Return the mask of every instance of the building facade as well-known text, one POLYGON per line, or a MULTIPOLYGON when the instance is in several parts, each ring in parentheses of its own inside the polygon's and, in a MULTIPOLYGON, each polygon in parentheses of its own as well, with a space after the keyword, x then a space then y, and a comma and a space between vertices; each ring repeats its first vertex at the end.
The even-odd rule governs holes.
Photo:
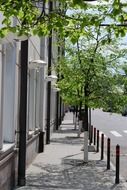
POLYGON ((47 142, 47 137, 50 144, 50 136, 57 127, 58 129, 57 123, 64 114, 64 110, 60 103, 60 97, 54 86, 55 81, 49 80, 50 76, 55 75, 54 71, 48 72, 49 66, 49 61, 52 66, 57 61, 58 51, 57 43, 54 43, 56 39, 54 34, 49 40, 49 37, 44 37, 40 38, 36 36, 24 40, 27 42, 27 49, 26 47, 27 54, 23 57, 23 49, 22 42, 24 41, 16 40, 9 34, 8 36, 0 41, 0 90, 0 137, 0 190, 11 190, 18 184, 18 180, 20 181, 19 184, 23 185, 25 182, 25 171, 26 167, 31 163, 38 153, 44 151, 44 146, 47 142), (27 75, 23 83, 22 76, 22 64, 24 64, 27 63, 26 71, 27 75), (25 145, 24 143, 25 149, 20 151, 22 140, 23 142, 22 133, 25 132, 25 145), (24 110, 24 114, 26 118, 22 118, 22 110, 24 110), (22 166, 19 166, 22 161, 24 162, 22 166), (20 156, 24 154, 24 160, 20 156), (26 88, 26 92, 22 91, 26 88), (26 109, 23 109, 25 105, 26 109), (21 168, 23 169, 20 173, 21 168))

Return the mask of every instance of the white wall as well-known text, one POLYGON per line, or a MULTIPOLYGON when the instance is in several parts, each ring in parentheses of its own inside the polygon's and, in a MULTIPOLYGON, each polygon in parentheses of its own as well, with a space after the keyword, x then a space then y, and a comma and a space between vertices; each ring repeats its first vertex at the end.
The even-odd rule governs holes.
POLYGON ((14 114, 15 96, 15 73, 16 55, 16 50, 14 42, 13 44, 7 44, 4 46, 5 52, 3 59, 2 68, 3 66, 2 75, 2 80, 3 84, 2 91, 2 110, 3 114, 2 117, 3 135, 3 140, 6 142, 14 142, 15 138, 15 131, 14 118, 14 114))
POLYGON ((2 53, 3 55, 2 51, 2 47, 0 45, 0 150, 2 148, 3 142, 3 134, 2 136, 3 130, 1 120, 1 110, 2 112, 1 107, 1 93, 2 89, 1 91, 2 85, 2 53))
MULTIPOLYGON (((36 92, 37 84, 36 72, 35 69, 31 69, 30 71, 29 69, 28 82, 29 80, 28 85, 28 102, 27 100, 28 107, 27 105, 28 109, 27 119, 28 121, 28 126, 29 130, 34 130, 36 125, 36 119, 35 121, 36 117, 36 96, 38 92, 36 92)), ((40 59, 40 39, 37 37, 31 37, 29 40, 28 58, 28 61, 39 59, 40 59)))
POLYGON ((15 106, 14 111, 14 122, 16 133, 15 138, 16 142, 18 142, 19 132, 19 114, 20 98, 20 74, 21 72, 20 59, 21 45, 18 41, 16 44, 16 59, 15 74, 15 103, 14 108, 15 106))
POLYGON ((41 76, 40 91, 40 104, 41 102, 40 111, 40 126, 43 131, 44 131, 46 126, 47 110, 47 83, 45 79, 45 78, 47 75, 48 58, 48 39, 49 38, 45 37, 43 39, 42 37, 40 49, 41 59, 47 62, 47 66, 43 67, 41 70, 41 76))
POLYGON ((29 103, 28 101, 29 105, 29 128, 30 130, 34 130, 35 126, 35 102, 36 104, 35 100, 36 88, 36 75, 35 70, 31 70, 30 73, 29 78, 30 76, 29 85, 29 103))

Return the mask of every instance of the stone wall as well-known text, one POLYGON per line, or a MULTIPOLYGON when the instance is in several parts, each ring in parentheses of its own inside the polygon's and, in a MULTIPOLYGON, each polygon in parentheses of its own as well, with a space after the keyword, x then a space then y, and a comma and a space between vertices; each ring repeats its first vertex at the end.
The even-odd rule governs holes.
MULTIPOLYGON (((18 173, 18 149, 14 149, 9 152, 8 150, 8 154, 0 160, 0 190, 13 190, 16 185, 17 185, 18 173)), ((30 164, 37 155, 38 153, 38 146, 39 138, 38 134, 35 134, 28 142, 27 144, 26 165, 27 168, 29 164, 30 164)))

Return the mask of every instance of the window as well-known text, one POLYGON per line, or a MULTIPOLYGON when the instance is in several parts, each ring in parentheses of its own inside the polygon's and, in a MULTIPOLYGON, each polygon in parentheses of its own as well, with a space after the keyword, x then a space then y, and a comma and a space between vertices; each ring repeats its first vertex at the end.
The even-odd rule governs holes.
POLYGON ((0 139, 2 139, 3 142, 8 144, 10 143, 14 143, 15 141, 15 121, 14 117, 15 113, 15 83, 16 59, 16 48, 14 43, 13 46, 10 43, 3 46, 3 48, 4 53, 2 55, 2 84, 0 90, 1 88, 1 123, 2 131, 1 135, 2 135, 0 139))

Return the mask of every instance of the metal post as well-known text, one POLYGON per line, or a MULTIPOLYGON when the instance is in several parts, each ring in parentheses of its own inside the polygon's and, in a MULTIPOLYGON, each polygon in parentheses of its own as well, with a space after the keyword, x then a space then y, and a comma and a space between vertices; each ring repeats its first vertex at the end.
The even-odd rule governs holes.
POLYGON ((88 135, 89 143, 90 145, 91 135, 91 127, 89 123, 88 130, 88 135))
POLYGON ((94 128, 94 146, 96 143, 96 128, 94 128))
MULTIPOLYGON (((59 97, 59 91, 57 91, 56 94, 56 130, 60 129, 59 128, 59 109, 60 97, 59 99, 60 95, 59 97)), ((59 62, 61 54, 60 55, 61 51, 59 44, 58 47, 58 62, 59 62)), ((58 77, 57 81, 59 81, 59 72, 57 76, 58 77)))
POLYGON ((101 137, 101 160, 105 159, 104 158, 104 134, 102 134, 101 137))
POLYGON ((87 164, 88 160, 88 107, 89 106, 85 105, 85 112, 82 114, 84 114, 83 121, 84 135, 84 162, 86 162, 87 164))
POLYGON ((40 131, 39 136, 39 150, 38 151, 39 153, 44 152, 44 136, 45 132, 44 131, 40 131))
POLYGON ((97 130, 97 148, 96 152, 99 152, 99 130, 97 130))
POLYGON ((110 138, 108 138, 107 141, 107 170, 110 169, 110 138))
POLYGON ((119 175, 120 161, 120 147, 117 143, 116 150, 116 176, 115 183, 118 184, 119 184, 119 175))
POLYGON ((90 130, 90 144, 92 144, 93 140, 93 125, 91 125, 90 130))
POLYGON ((88 127, 89 137, 89 145, 91 145, 91 127, 90 123, 88 127))
POLYGON ((59 124, 60 126, 62 122, 61 121, 61 108, 62 100, 60 96, 59 99, 60 97, 59 102, 59 124))
MULTIPOLYGON (((50 144, 50 119, 51 103, 51 81, 48 81, 47 88, 47 122, 46 137, 46 144, 50 144)), ((48 75, 51 75, 51 70, 52 54, 52 29, 50 32, 50 37, 48 39, 48 75)), ((49 12, 52 12, 52 3, 53 2, 49 1, 49 12)))
POLYGON ((89 108, 89 123, 91 127, 91 108, 89 108))
POLYGON ((20 93, 20 104, 19 121, 19 145, 18 162, 18 185, 20 186, 24 186, 26 183, 25 173, 26 169, 26 125, 27 107, 27 78, 28 60, 28 40, 21 42, 21 81, 20 86, 21 84, 20 93))
POLYGON ((59 126, 59 115, 58 117, 59 111, 59 92, 56 92, 56 130, 58 130, 59 126))
POLYGON ((89 108, 89 141, 91 138, 91 108, 89 108))
POLYGON ((51 103, 51 98, 50 100, 51 94, 51 82, 48 82, 47 86, 48 84, 47 89, 47 123, 46 136, 46 144, 50 144, 50 117, 51 103))

